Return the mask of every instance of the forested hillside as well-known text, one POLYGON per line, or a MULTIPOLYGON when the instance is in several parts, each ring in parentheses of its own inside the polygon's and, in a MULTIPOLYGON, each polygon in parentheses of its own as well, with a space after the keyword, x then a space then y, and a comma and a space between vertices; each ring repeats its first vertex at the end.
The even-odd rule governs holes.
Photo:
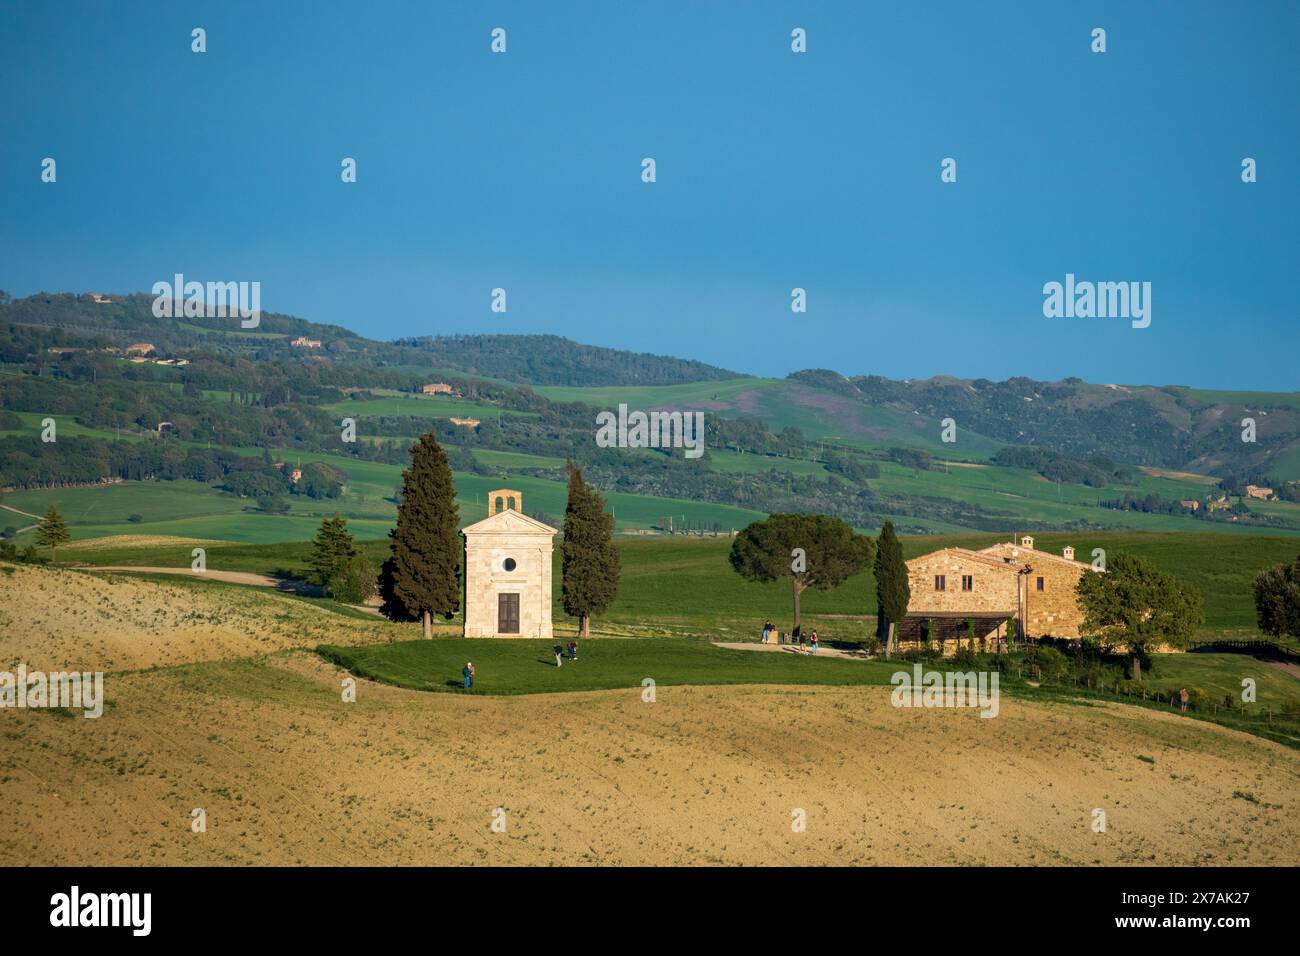
POLYGON ((98 301, 87 295, 56 294, 14 301, 0 295, 0 488, 29 491, 117 482, 163 481, 209 497, 220 513, 243 507, 260 516, 314 514, 320 501, 375 522, 385 521, 413 438, 434 431, 459 475, 533 483, 541 501, 563 487, 565 459, 579 464, 597 487, 626 501, 621 521, 628 527, 655 526, 675 511, 680 521, 722 527, 756 513, 819 511, 868 529, 888 518, 907 531, 1226 526, 1300 532, 1300 456, 1295 455, 1297 395, 1206 394, 1185 388, 952 379, 905 382, 819 370, 797 372, 785 380, 745 377, 696 362, 585 346, 552 336, 462 336, 382 342, 288 316, 264 315, 257 330, 240 330, 235 319, 156 319, 145 294, 98 301), (704 454, 689 459, 682 448, 599 447, 594 416, 621 403, 636 409, 700 410, 704 415, 704 454), (1258 417, 1258 442, 1242 443, 1237 422, 1246 414, 1258 417), (1258 501, 1247 494, 1248 484, 1270 486, 1276 500, 1258 501), (704 504, 708 518, 690 518, 681 502, 704 504), (940 439, 943 420, 955 420, 955 442, 940 439))

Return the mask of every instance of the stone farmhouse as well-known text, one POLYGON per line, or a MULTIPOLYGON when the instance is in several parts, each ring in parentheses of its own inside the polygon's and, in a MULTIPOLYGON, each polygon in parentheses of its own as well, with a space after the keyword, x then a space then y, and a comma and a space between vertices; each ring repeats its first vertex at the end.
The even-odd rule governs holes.
POLYGON ((516 490, 498 489, 488 494, 488 517, 463 529, 466 550, 465 567, 464 637, 497 637, 552 638, 552 565, 553 539, 558 530, 522 513, 522 494, 516 490))
POLYGON ((1075 560, 1073 547, 1066 547, 1060 555, 1035 549, 1033 536, 1026 535, 976 551, 952 546, 907 561, 911 597, 906 618, 899 624, 897 636, 902 644, 919 643, 926 639, 943 642, 966 639, 970 622, 974 625, 976 637, 1000 647, 1008 634, 1008 622, 1015 621, 1019 637, 1079 637, 1083 616, 1077 602, 1075 587, 1083 574, 1095 572, 1091 565, 1075 560))

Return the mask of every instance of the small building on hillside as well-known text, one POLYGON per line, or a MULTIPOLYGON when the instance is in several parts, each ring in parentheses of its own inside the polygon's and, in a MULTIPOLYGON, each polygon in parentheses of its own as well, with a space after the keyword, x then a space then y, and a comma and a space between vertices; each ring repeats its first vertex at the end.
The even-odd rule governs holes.
POLYGON ((128 345, 124 350, 124 354, 128 356, 146 356, 156 351, 154 344, 141 342, 128 345))
POLYGON ((433 383, 422 386, 422 393, 426 395, 448 394, 449 395, 453 394, 453 390, 451 385, 446 383, 433 383))
POLYGON ((1185 499, 1179 501, 1179 505, 1186 510, 1192 511, 1194 512, 1199 510, 1201 505, 1200 501, 1195 499, 1185 499))
POLYGON ((319 349, 322 348, 322 340, 312 339, 305 336, 299 336, 291 341, 291 346, 297 348, 319 349))
POLYGON ((552 639, 552 568, 553 538, 558 533, 556 529, 522 513, 522 494, 515 490, 499 489, 488 493, 488 518, 464 528, 465 556, 464 637, 518 637, 552 639))
POLYGON ((1266 501, 1271 500, 1274 496, 1274 492, 1272 488, 1250 484, 1246 486, 1246 496, 1257 499, 1266 501))
POLYGON ((901 642, 964 640, 973 624, 976 637, 998 645, 1008 635, 1008 622, 1014 620, 1019 637, 1079 637, 1084 614, 1077 603, 1076 586, 1083 574, 1093 572, 1092 566, 1074 559, 1074 547, 1065 547, 1061 555, 1035 549, 1033 536, 1025 535, 1017 541, 1003 542, 978 551, 962 548, 945 548, 907 561, 911 594, 906 618, 899 624, 897 636, 901 642))
POLYGON ((480 420, 473 418, 469 418, 451 417, 450 420, 452 424, 460 427, 475 428, 482 424, 480 420))

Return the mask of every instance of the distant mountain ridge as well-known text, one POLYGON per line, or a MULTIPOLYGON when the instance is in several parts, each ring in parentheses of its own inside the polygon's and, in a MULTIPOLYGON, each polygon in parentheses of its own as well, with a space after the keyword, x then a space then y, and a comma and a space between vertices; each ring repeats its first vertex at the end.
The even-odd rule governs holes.
POLYGON ((531 385, 605 386, 624 385, 667 385, 744 377, 739 373, 692 360, 581 344, 556 335, 521 335, 499 334, 408 337, 389 342, 368 339, 340 326, 319 324, 288 315, 263 311, 257 330, 242 330, 236 320, 228 318, 156 318, 152 312, 153 296, 142 293, 109 296, 107 302, 96 301, 92 294, 40 293, 20 300, 0 296, 0 322, 53 328, 74 336, 90 336, 119 347, 138 341, 147 341, 163 353, 195 348, 276 357, 293 353, 292 339, 300 337, 321 342, 320 352, 337 360, 454 369, 484 377, 531 385))
POLYGON ((853 434, 845 414, 866 410, 872 423, 859 428, 859 437, 880 444, 921 447, 960 458, 977 439, 988 456, 1001 444, 1037 446, 1080 458, 1102 455, 1117 462, 1219 475, 1300 477, 1300 393, 1214 392, 1181 386, 1134 386, 1086 383, 1076 377, 1050 383, 1019 376, 1001 382, 945 376, 901 382, 876 375, 847 376, 827 369, 802 369, 775 383, 696 361, 580 344, 556 335, 458 335, 406 338, 387 343, 369 339, 340 326, 318 324, 293 316, 264 312, 257 330, 240 330, 237 319, 159 319, 152 315, 153 296, 141 293, 96 298, 90 294, 44 293, 16 300, 0 293, 0 323, 49 329, 52 344, 101 343, 119 347, 144 340, 166 355, 196 350, 248 360, 386 368, 436 376, 445 371, 536 387, 605 388, 707 384, 708 401, 655 393, 653 400, 709 409, 722 416, 755 416, 781 424, 795 423, 812 437, 853 434), (938 423, 949 417, 957 424, 958 443, 938 446, 938 423), (1242 441, 1244 419, 1254 422, 1256 442, 1242 441), (768 386, 759 404, 749 383, 768 386), (319 347, 294 346, 297 337, 319 342, 319 347), (809 430, 802 419, 816 419, 823 427, 809 430), (712 395, 712 383, 728 383, 712 395))
POLYGON ((1280 468, 1291 478, 1300 468, 1300 393, 1205 392, 1185 386, 1138 386, 1087 383, 1075 377, 1052 383, 1019 376, 1000 382, 939 376, 924 380, 896 381, 873 375, 848 377, 824 368, 791 373, 788 380, 837 394, 866 405, 903 410, 936 422, 951 417, 958 427, 1004 444, 1040 446, 1080 458, 1100 454, 1120 462, 1216 474, 1271 474, 1280 468), (1244 419, 1254 423, 1255 442, 1243 441, 1244 419))

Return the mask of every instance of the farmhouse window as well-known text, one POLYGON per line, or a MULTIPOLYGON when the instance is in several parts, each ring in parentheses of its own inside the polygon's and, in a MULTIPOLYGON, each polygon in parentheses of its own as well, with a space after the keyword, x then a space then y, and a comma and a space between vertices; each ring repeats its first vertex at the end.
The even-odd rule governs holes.
POLYGON ((1045 589, 1045 581, 1044 577, 1039 576, 1036 580, 1036 590, 1042 593, 1045 589))
POLYGON ((961 585, 962 591, 967 592, 973 591, 973 575, 963 575, 962 578, 961 585))
POLYGON ((946 590, 946 582, 945 575, 936 575, 935 580, 934 589, 938 592, 946 590))

